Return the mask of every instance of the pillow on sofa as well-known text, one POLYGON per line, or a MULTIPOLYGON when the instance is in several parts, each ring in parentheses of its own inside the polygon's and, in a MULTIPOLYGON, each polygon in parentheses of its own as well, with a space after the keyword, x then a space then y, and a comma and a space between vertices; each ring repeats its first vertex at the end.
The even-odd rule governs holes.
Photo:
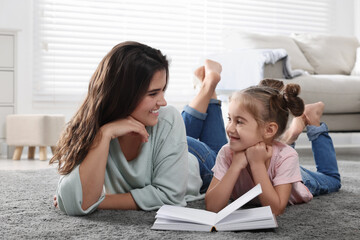
POLYGON ((359 47, 359 43, 356 37, 336 36, 321 34, 302 33, 304 34, 292 34, 292 36, 304 54, 307 59, 314 68, 316 74, 344 74, 349 75, 353 67, 355 62, 356 52, 357 47, 359 47))
POLYGON ((360 46, 358 49, 357 47, 356 56, 356 60, 354 66, 352 70, 351 75, 358 76, 360 76, 360 46))
POLYGON ((282 48, 286 50, 289 57, 292 69, 301 69, 306 71, 310 73, 315 73, 313 68, 292 38, 288 36, 278 35, 271 35, 254 33, 240 32, 235 32, 232 30, 226 30, 223 32, 225 48, 229 49, 240 48, 249 49, 253 48, 260 49, 260 48, 269 49, 282 48))

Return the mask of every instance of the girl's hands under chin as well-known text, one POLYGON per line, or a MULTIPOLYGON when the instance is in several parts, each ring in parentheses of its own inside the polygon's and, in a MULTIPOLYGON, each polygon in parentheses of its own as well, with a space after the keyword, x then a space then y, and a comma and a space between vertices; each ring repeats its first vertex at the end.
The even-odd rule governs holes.
POLYGON ((239 169, 243 169, 248 165, 248 161, 245 154, 245 151, 240 151, 238 152, 232 152, 232 160, 231 167, 234 168, 239 169))
POLYGON ((271 159, 272 155, 272 146, 268 145, 267 146, 264 142, 260 142, 252 146, 245 150, 245 154, 248 161, 250 165, 257 164, 265 164, 267 160, 271 159))

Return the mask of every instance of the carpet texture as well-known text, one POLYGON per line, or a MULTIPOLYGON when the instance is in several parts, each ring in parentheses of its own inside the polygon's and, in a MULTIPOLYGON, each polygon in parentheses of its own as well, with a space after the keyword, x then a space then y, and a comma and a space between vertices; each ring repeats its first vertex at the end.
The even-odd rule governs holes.
MULTIPOLYGON (((64 214, 52 206, 52 199, 57 185, 58 177, 55 169, 47 169, 32 171, 0 171, 0 235, 2 239, 236 239, 346 239, 360 239, 360 161, 339 160, 339 167, 342 178, 342 188, 339 192, 317 197, 307 204, 288 206, 285 213, 277 218, 279 228, 272 230, 232 232, 195 232, 155 231, 150 229, 154 221, 155 212, 133 211, 98 210, 89 216, 79 217, 71 217, 64 214)), ((190 202, 189 207, 204 209, 204 201, 190 202)), ((301 159, 301 165, 313 169, 312 159, 301 159)))

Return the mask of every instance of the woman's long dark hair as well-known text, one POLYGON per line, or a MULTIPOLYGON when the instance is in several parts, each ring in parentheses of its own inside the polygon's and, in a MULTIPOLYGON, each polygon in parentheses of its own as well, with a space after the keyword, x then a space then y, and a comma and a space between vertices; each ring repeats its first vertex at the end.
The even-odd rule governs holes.
POLYGON ((158 50, 137 42, 124 42, 115 46, 102 60, 91 78, 88 89, 87 95, 82 105, 67 125, 61 136, 54 154, 49 164, 58 162, 58 169, 60 174, 67 174, 85 158, 101 126, 115 120, 128 117, 132 113, 147 91, 153 76, 157 71, 166 70, 166 83, 168 80, 169 74, 167 57, 158 50))

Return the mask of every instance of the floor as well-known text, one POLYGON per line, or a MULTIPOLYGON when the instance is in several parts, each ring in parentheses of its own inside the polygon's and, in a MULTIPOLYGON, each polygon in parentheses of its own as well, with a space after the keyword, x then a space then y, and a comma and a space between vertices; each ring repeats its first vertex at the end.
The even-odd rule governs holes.
POLYGON ((25 159, 27 158, 23 158, 20 160, 4 159, 0 159, 0 170, 33 170, 37 169, 54 168, 57 166, 55 165, 49 165, 49 161, 42 161, 38 159, 31 160, 25 159))
MULTIPOLYGON (((37 155, 34 160, 28 160, 24 154, 21 160, 3 159, 0 158, 0 170, 30 170, 50 168, 56 168, 58 164, 49 165, 49 160, 43 161, 39 160, 37 155)), ((360 161, 360 147, 352 148, 354 147, 348 148, 341 148, 336 148, 337 158, 343 160, 360 161)), ((300 157, 311 157, 312 155, 310 148, 301 148, 297 150, 300 157)), ((50 157, 52 156, 47 156, 50 157)))

